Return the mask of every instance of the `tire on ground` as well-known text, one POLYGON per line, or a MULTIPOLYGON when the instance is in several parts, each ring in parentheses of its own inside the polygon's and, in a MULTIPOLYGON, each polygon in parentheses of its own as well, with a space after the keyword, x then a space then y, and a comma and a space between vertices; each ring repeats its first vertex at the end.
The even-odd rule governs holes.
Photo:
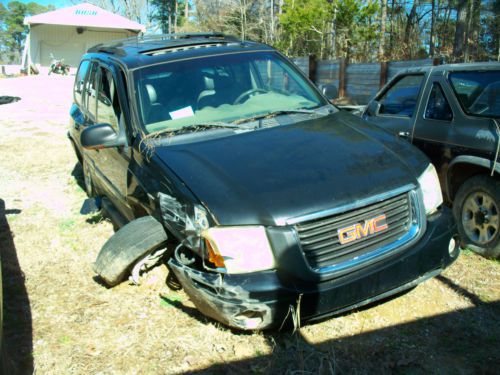
POLYGON ((123 227, 114 234, 103 246, 94 264, 94 270, 103 280, 108 286, 114 286, 120 283, 124 279, 131 268, 137 261, 152 252, 166 246, 167 236, 163 226, 154 218, 150 216, 146 216, 134 220, 123 227))
MULTIPOLYGON (((498 258, 500 255, 500 225, 498 228, 497 232, 491 240, 486 245, 482 245, 467 235, 462 220, 462 210, 467 198, 474 193, 483 193, 488 195, 496 202, 496 206, 500 209, 500 182, 486 175, 478 175, 466 180, 460 187, 455 197, 453 204, 453 211, 457 224, 457 228, 463 243, 470 249, 486 257, 493 258, 498 258)), ((500 212, 497 212, 497 216, 500 217, 500 212)))

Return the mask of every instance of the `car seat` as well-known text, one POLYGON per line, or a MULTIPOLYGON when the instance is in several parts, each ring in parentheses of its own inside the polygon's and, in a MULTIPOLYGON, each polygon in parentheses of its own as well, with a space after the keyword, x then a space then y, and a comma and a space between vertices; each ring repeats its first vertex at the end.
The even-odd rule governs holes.
POLYGON ((207 106, 214 106, 215 100, 214 102, 215 97, 214 80, 213 75, 209 74, 204 74, 202 78, 202 82, 203 88, 198 96, 197 101, 197 110, 207 106))
POLYGON ((167 119, 167 112, 162 104, 158 102, 158 98, 156 90, 151 83, 146 83, 140 87, 142 87, 143 109, 144 107, 143 113, 144 121, 148 124, 158 122, 167 119))

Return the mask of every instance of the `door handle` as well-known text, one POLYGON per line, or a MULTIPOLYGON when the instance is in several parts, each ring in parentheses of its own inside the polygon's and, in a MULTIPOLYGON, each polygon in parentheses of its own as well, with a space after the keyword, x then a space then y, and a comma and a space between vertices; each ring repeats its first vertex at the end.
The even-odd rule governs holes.
POLYGON ((400 131, 398 134, 398 136, 402 138, 409 139, 410 137, 410 132, 404 131, 400 131))

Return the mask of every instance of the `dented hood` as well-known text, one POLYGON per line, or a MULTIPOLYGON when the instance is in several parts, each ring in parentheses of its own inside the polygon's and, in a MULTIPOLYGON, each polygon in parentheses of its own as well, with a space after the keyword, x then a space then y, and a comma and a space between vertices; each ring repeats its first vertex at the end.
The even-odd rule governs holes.
POLYGON ((418 176, 426 168, 428 161, 420 152, 407 143, 347 113, 339 112, 321 118, 284 126, 280 126, 188 144, 157 147, 156 156, 172 170, 210 211, 221 225, 243 225, 247 224, 282 225, 289 219, 354 202, 410 184, 416 185, 418 176))

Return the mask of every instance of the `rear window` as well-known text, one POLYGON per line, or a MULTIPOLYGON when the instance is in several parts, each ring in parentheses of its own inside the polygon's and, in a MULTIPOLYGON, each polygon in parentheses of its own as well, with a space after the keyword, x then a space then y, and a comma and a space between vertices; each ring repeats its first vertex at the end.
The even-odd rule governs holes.
POLYGON ((485 71, 455 72, 449 74, 449 80, 461 106, 465 113, 476 116, 491 117, 500 118, 500 70, 498 71, 485 71))

